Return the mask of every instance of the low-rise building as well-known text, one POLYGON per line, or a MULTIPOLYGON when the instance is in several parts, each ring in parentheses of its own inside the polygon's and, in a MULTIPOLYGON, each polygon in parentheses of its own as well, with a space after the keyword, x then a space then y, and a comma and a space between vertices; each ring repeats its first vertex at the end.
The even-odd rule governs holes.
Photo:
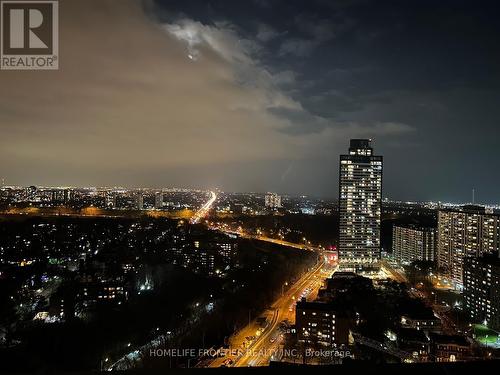
POLYGON ((308 302, 303 300, 297 303, 296 310, 296 329, 298 341, 313 347, 320 346, 331 347, 335 347, 348 344, 350 323, 348 318, 342 314, 341 310, 336 308, 334 304, 320 301, 308 302))
POLYGON ((431 331, 440 331, 442 326, 441 324, 441 320, 437 317, 432 314, 427 314, 423 315, 417 314, 406 314, 401 317, 401 326, 404 328, 410 328, 418 330, 431 331))
POLYGON ((432 309, 424 304, 420 299, 411 299, 404 305, 402 314, 401 315, 401 328, 409 328, 426 331, 440 331, 442 327, 441 320, 440 318, 436 316, 432 309))
POLYGON ((398 348, 401 350, 411 354, 414 359, 419 362, 425 362, 429 361, 429 356, 431 348, 431 344, 430 340, 424 331, 410 328, 401 328, 397 333, 397 340, 398 348))
POLYGON ((325 287, 319 290, 318 294, 318 298, 322 300, 330 300, 340 295, 348 292, 352 293, 356 293, 356 290, 368 290, 373 288, 373 283, 370 279, 360 276, 353 272, 335 272, 333 276, 325 280, 325 287))
POLYGON ((430 337, 432 343, 431 358, 436 362, 451 362, 464 361, 469 360, 472 354, 470 342, 464 336, 454 335, 431 334, 430 337))
POLYGON ((104 304, 109 305, 120 305, 128 300, 128 292, 124 283, 119 281, 98 281, 94 282, 82 282, 79 287, 79 291, 77 296, 78 300, 82 307, 86 308, 91 306, 104 304))

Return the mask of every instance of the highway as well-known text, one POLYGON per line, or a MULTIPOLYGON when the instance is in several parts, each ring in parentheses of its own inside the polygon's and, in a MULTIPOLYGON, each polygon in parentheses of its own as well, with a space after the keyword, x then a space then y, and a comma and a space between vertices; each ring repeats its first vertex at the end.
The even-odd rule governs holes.
POLYGON ((199 223, 201 219, 205 217, 213 204, 217 198, 216 192, 212 191, 210 193, 211 195, 209 200, 191 217, 190 222, 191 224, 195 224, 199 223))
POLYGON ((268 242, 297 249, 311 251, 321 252, 323 249, 313 246, 309 244, 299 244, 260 235, 255 235, 229 229, 227 226, 223 226, 215 224, 211 224, 213 225, 209 225, 209 228, 225 233, 225 234, 236 235, 242 238, 259 240, 260 241, 268 242))
POLYGON ((295 304, 302 296, 305 297, 316 294, 318 289, 322 286, 324 279, 332 274, 332 271, 326 273, 324 269, 325 264, 322 258, 320 263, 311 270, 305 274, 278 298, 273 304, 268 312, 267 326, 263 329, 254 321, 233 335, 230 339, 230 352, 227 356, 216 359, 209 363, 207 367, 220 367, 221 365, 235 367, 262 366, 267 366, 274 355, 279 354, 278 350, 283 342, 283 336, 280 331, 280 326, 283 321, 288 321, 292 324, 295 320, 295 304), (251 340, 248 340, 249 337, 255 337, 251 340))
POLYGON ((268 242, 280 245, 299 249, 304 250, 312 251, 319 250, 309 245, 298 244, 282 240, 272 238, 258 235, 241 234, 240 232, 240 237, 245 238, 268 242))
MULTIPOLYGON (((202 361, 195 367, 234 367, 267 366, 274 355, 278 355, 283 342, 283 335, 280 330, 282 323, 287 321, 293 324, 295 320, 295 303, 303 297, 314 298, 326 278, 331 276, 334 271, 324 269, 325 263, 324 257, 320 257, 320 262, 285 291, 283 286, 283 293, 262 316, 266 316, 266 326, 261 328, 256 318, 243 328, 233 334, 229 340, 229 347, 227 355, 208 361, 202 361)), ((273 243, 279 245, 322 254, 322 249, 306 244, 299 244, 260 235, 247 234, 240 231, 235 231, 219 225, 209 224, 209 228, 228 234, 235 235, 244 238, 273 243)), ((196 213, 190 220, 192 224, 199 223, 202 218, 206 216, 217 196, 211 191, 211 198, 196 213)))
POLYGON ((322 271, 324 264, 323 259, 318 266, 305 275, 297 282, 279 299, 271 306, 277 311, 276 318, 271 321, 269 325, 252 347, 250 352, 247 352, 235 362, 235 367, 259 366, 268 366, 272 356, 278 354, 278 350, 282 341, 282 337, 279 328, 280 323, 285 320, 295 323, 295 304, 302 296, 307 297, 305 290, 308 289, 310 294, 314 289, 319 289, 323 283, 322 271))

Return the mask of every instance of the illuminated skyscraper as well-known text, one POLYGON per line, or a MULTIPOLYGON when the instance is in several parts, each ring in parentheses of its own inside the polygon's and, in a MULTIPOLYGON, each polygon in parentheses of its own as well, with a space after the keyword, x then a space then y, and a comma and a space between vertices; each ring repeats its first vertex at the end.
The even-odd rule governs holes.
POLYGON ((370 139, 351 139, 350 143, 349 154, 340 156, 339 193, 340 232, 339 245, 339 260, 344 268, 360 269, 374 264, 380 259, 380 233, 381 213, 383 157, 373 155, 373 150, 370 139))

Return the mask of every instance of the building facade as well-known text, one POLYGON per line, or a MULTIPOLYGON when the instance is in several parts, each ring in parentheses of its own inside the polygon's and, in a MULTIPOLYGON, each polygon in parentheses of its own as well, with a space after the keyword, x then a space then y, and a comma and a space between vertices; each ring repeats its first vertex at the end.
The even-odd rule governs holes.
POLYGON ((349 334, 349 320, 338 313, 332 304, 318 301, 310 302, 304 300, 298 302, 296 306, 296 328, 298 341, 303 343, 308 346, 313 347, 335 347, 348 344, 349 334))
POLYGON ((142 194, 143 193, 138 193, 135 198, 136 200, 136 209, 139 210, 143 210, 144 208, 144 198, 142 194))
POLYGON ((465 308, 468 313, 471 320, 478 323, 484 323, 489 327, 498 330, 500 329, 500 258, 496 255, 492 254, 478 258, 468 257, 464 259, 464 289, 463 291, 465 308))
POLYGON ((161 209, 163 206, 163 193, 160 191, 155 193, 155 198, 154 205, 155 209, 161 209))
POLYGON ((441 273, 453 281, 458 288, 463 287, 463 265, 465 257, 479 257, 483 255, 498 251, 500 247, 500 219, 499 215, 488 213, 484 207, 472 206, 465 206, 459 209, 452 209, 440 210, 438 213, 438 230, 437 263, 441 273))
POLYGON ((281 202, 281 195, 280 197, 277 193, 268 192, 265 196, 265 207, 268 208, 275 209, 280 208, 282 207, 281 202))
POLYGON ((375 156, 369 139, 352 139, 350 143, 349 154, 340 156, 339 187, 339 206, 340 222, 339 245, 339 259, 342 265, 356 268, 375 263, 380 259, 381 246, 380 241, 381 208, 382 192, 382 176, 383 160, 382 156, 375 156))
POLYGON ((430 337, 432 343, 431 348, 431 359, 437 362, 454 362, 470 360, 472 355, 470 343, 465 336, 453 335, 448 335, 432 333, 431 332, 430 337))
POLYGON ((393 237, 392 247, 394 258, 396 261, 402 264, 409 264, 415 261, 434 261, 435 259, 436 233, 434 228, 409 225, 407 226, 393 226, 393 237))

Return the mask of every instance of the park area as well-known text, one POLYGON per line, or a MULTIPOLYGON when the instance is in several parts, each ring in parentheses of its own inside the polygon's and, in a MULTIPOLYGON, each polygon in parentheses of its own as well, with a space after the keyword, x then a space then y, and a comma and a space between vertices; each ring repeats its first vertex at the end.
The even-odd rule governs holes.
POLYGON ((500 333, 487 327, 487 326, 481 324, 477 324, 473 326, 474 332, 474 339, 482 345, 491 348, 500 349, 500 333))

